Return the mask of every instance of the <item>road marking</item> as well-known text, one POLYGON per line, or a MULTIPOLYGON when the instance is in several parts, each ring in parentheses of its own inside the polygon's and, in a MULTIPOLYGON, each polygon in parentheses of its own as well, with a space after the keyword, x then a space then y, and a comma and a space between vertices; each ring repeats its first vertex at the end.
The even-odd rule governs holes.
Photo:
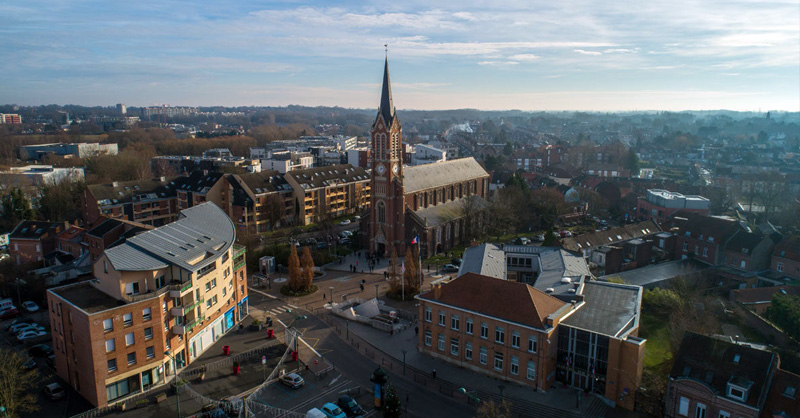
POLYGON ((249 288, 249 291, 251 291, 262 295, 276 300, 278 299, 277 297, 267 293, 253 288, 249 288))

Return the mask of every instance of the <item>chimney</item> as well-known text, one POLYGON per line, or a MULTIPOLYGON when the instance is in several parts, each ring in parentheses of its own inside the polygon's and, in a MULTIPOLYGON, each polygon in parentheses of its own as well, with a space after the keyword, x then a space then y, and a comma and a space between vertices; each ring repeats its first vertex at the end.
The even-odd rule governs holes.
POLYGON ((504 243, 501 243, 500 246, 500 250, 504 250, 504 243))
POLYGON ((437 300, 441 297, 441 284, 437 284, 435 285, 434 286, 434 299, 438 299, 437 300))

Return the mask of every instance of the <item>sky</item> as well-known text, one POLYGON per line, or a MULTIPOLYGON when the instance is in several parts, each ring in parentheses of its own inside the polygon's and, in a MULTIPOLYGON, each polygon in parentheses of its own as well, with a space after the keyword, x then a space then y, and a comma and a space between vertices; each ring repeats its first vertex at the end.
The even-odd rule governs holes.
POLYGON ((24 105, 55 104, 148 106, 162 103, 177 106, 274 106, 295 105, 378 108, 386 43, 395 104, 398 109, 567 110, 604 111, 633 110, 800 110, 800 3, 796 0, 699 0, 595 1, 571 0, 437 1, 433 0, 308 2, 304 1, 161 1, 7 0, 0 3, 0 103, 24 105))

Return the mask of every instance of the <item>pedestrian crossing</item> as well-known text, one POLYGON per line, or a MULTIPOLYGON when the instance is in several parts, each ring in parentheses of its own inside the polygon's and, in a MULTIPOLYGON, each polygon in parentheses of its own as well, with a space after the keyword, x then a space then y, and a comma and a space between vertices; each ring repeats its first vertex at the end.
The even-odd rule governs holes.
POLYGON ((281 314, 285 314, 287 310, 291 310, 293 311, 299 308, 296 308, 298 307, 291 304, 286 304, 281 306, 270 309, 263 309, 263 313, 264 312, 269 316, 273 316, 273 317, 277 316, 281 314))

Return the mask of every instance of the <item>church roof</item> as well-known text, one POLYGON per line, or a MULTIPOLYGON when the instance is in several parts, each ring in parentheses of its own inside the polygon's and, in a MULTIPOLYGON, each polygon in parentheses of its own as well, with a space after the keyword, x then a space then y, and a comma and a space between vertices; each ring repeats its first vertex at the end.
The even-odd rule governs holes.
MULTIPOLYGON (((427 226, 437 226, 465 216, 463 199, 460 199, 441 204, 420 209, 414 213, 428 223, 427 226)), ((489 203, 479 195, 475 195, 476 202, 475 209, 477 211, 483 210, 489 207, 489 203)))
POLYGON ((390 81, 388 66, 388 57, 385 62, 385 66, 379 111, 382 116, 387 127, 392 125, 393 120, 395 116, 395 111, 393 103, 390 81))
POLYGON ((404 167, 404 187, 405 193, 413 193, 428 189, 488 176, 488 174, 480 164, 472 157, 465 158, 415 166, 410 166, 404 167))

